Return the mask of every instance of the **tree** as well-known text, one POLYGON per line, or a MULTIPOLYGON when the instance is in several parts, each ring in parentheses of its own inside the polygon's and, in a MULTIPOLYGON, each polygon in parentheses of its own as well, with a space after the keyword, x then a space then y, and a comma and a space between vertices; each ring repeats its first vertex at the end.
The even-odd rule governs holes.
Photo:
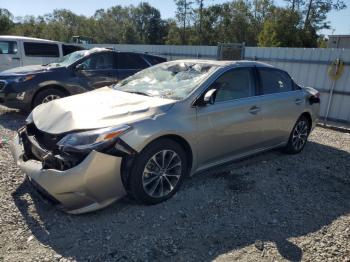
POLYGON ((13 22, 12 21, 13 17, 11 13, 6 9, 4 9, 0 8, 0 34, 7 34, 13 26, 13 22))
POLYGON ((316 29, 317 30, 326 28, 330 28, 329 23, 324 21, 327 19, 327 15, 331 10, 335 10, 338 11, 343 9, 347 7, 344 1, 340 0, 307 0, 307 3, 306 8, 304 11, 305 16, 304 23, 304 29, 307 29, 307 27, 312 27, 316 29))
POLYGON ((142 43, 151 44, 151 43, 156 44, 161 44, 163 36, 162 33, 163 32, 162 27, 163 26, 161 16, 159 10, 151 6, 147 3, 140 3, 137 7, 132 10, 133 21, 135 22, 136 26, 136 30, 139 36, 139 38, 142 43))
POLYGON ((300 8, 305 4, 305 0, 285 0, 290 6, 292 11, 300 11, 300 8))
POLYGON ((193 13, 193 7, 192 9, 193 1, 189 0, 175 0, 175 1, 177 8, 176 13, 176 17, 178 21, 182 26, 182 32, 181 34, 182 44, 186 44, 187 39, 186 38, 186 33, 187 25, 189 25, 190 21, 190 17, 193 13))
POLYGON ((301 18, 299 13, 288 9, 280 8, 275 8, 272 14, 267 19, 264 24, 263 29, 259 35, 258 40, 258 45, 261 46, 284 47, 295 47, 302 46, 302 41, 300 37, 301 33, 300 24, 301 18))

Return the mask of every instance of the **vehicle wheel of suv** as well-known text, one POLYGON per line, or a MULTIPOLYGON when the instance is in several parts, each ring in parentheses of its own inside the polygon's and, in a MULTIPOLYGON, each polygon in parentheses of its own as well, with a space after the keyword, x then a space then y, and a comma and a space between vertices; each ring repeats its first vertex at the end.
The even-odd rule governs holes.
POLYGON ((49 88, 41 91, 36 95, 33 101, 33 108, 43 103, 46 103, 56 99, 58 99, 66 96, 67 95, 63 92, 57 89, 53 88, 49 88))
POLYGON ((285 148, 285 152, 290 154, 294 154, 298 153, 302 151, 306 143, 311 129, 309 121, 305 116, 301 116, 298 120, 293 128, 292 132, 291 132, 287 146, 285 148))
POLYGON ((164 201, 174 195, 182 184, 187 172, 187 162, 186 155, 182 147, 177 143, 170 139, 161 139, 153 142, 144 149, 137 158, 134 163, 128 181, 130 192, 137 202, 148 204, 155 204, 164 201))

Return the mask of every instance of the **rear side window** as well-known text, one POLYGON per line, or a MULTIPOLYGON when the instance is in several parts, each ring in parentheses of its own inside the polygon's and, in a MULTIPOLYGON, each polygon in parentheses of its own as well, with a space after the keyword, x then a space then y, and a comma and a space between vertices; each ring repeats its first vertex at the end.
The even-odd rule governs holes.
POLYGON ((150 64, 155 65, 160 63, 168 61, 164 58, 155 56, 147 55, 143 56, 145 57, 145 58, 150 64))
POLYGON ((119 53, 118 56, 118 69, 143 69, 149 67, 148 65, 140 55, 132 53, 119 53))
POLYGON ((57 44, 41 43, 28 42, 24 42, 24 47, 25 55, 28 56, 50 57, 59 57, 59 48, 57 44))
POLYGON ((83 50, 85 49, 80 46, 73 45, 69 45, 63 44, 62 46, 63 56, 64 56, 73 52, 83 50))
POLYGON ((212 84, 213 87, 218 89, 215 101, 219 102, 243 98, 250 97, 255 95, 255 88, 253 74, 251 68, 241 68, 237 69, 234 69, 224 73, 212 84))
POLYGON ((270 94, 284 92, 292 91, 293 89, 293 84, 291 79, 289 75, 285 72, 279 70, 259 68, 259 72, 261 84, 261 90, 262 94, 270 94))
POLYGON ((0 41, 0 55, 3 54, 17 54, 18 51, 17 44, 15 41, 0 41))

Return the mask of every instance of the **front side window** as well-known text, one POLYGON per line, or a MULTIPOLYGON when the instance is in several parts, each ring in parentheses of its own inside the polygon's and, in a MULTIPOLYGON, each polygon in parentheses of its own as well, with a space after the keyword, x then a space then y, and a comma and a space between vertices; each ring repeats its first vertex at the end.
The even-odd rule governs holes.
POLYGON ((86 50, 82 51, 77 51, 64 56, 64 57, 60 58, 58 63, 52 63, 49 65, 56 66, 69 66, 76 62, 84 57, 89 55, 89 52, 86 50))
POLYGON ((218 102, 226 101, 243 98, 250 97, 255 94, 255 88, 253 74, 251 69, 247 68, 237 68, 239 69, 234 69, 221 75, 212 85, 213 87, 218 89, 216 95, 215 101, 218 102))
POLYGON ((45 43, 28 42, 24 42, 24 47, 25 55, 28 56, 48 57, 59 57, 59 48, 57 44, 45 43))
POLYGON ((128 53, 119 53, 118 56, 118 69, 143 69, 148 67, 148 65, 138 54, 128 53))
POLYGON ((17 44, 15 41, 0 41, 0 55, 3 54, 17 54, 18 51, 17 44))
POLYGON ((284 92, 292 91, 293 90, 293 86, 292 81, 288 74, 282 71, 273 69, 269 69, 259 68, 258 70, 259 72, 261 84, 261 90, 262 94, 270 94, 284 92))
POLYGON ((132 76, 127 78, 118 84, 114 86, 114 89, 126 92, 143 94, 149 96, 153 96, 177 100, 181 100, 185 98, 194 90, 199 86, 199 84, 212 74, 218 67, 214 65, 205 63, 187 62, 167 62, 146 69, 139 72, 132 76))
POLYGON ((87 59, 82 63, 83 65, 83 69, 86 70, 95 70, 108 69, 112 69, 115 67, 114 64, 114 57, 113 53, 100 53, 98 54, 92 55, 91 57, 87 59))

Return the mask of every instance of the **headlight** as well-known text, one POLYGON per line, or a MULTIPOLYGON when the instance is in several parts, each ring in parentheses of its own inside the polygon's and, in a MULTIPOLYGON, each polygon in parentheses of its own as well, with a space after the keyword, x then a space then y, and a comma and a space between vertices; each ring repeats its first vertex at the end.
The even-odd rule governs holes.
POLYGON ((36 76, 34 75, 25 75, 27 76, 22 76, 17 78, 16 81, 19 82, 25 82, 31 80, 36 76))
POLYGON ((94 130, 82 132, 68 134, 61 139, 57 144, 60 150, 64 151, 77 152, 87 153, 93 150, 101 150, 106 148, 112 145, 117 139, 121 135, 131 128, 127 125, 122 125, 117 127, 111 127, 94 130))

